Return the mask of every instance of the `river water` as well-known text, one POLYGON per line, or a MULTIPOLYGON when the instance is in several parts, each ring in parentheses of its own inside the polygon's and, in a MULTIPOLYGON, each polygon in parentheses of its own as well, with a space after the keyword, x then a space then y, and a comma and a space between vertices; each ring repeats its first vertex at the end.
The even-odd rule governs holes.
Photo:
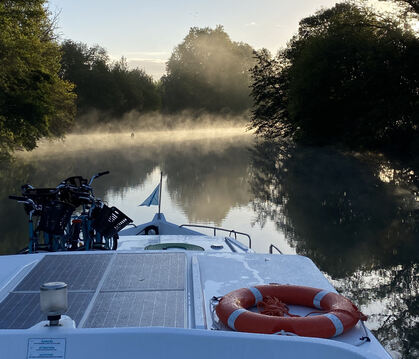
POLYGON ((252 238, 252 247, 256 252, 267 253, 272 243, 285 254, 300 254, 310 257, 340 292, 353 300, 369 318, 367 324, 395 358, 415 358, 419 355, 418 334, 419 311, 418 294, 419 215, 418 172, 377 155, 369 154, 345 154, 332 149, 299 147, 259 142, 238 127, 207 130, 137 133, 132 138, 130 133, 110 134, 71 135, 61 142, 44 142, 34 152, 17 154, 13 163, 2 165, 0 175, 0 254, 13 254, 27 245, 27 219, 20 205, 6 198, 10 194, 20 195, 20 186, 27 182, 37 187, 54 187, 63 179, 73 175, 88 177, 97 172, 109 170, 110 174, 94 181, 95 195, 120 209, 138 223, 150 220, 157 209, 137 206, 153 191, 163 171, 162 210, 168 220, 175 223, 193 223, 214 225, 249 233, 252 238))

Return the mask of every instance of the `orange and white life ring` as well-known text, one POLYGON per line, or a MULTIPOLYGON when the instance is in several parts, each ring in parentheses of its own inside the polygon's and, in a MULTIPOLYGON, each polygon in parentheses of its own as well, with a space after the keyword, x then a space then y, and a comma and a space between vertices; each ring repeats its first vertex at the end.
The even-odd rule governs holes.
POLYGON ((237 331, 272 334, 283 331, 294 333, 300 336, 328 338, 337 336, 354 327, 360 319, 365 320, 367 319, 350 300, 334 292, 315 288, 301 286, 273 284, 269 285, 260 285, 249 288, 243 288, 233 291, 222 297, 216 308, 217 315, 223 324, 237 331), (316 308, 322 311, 317 315, 302 317, 295 316, 281 317, 252 312, 246 309, 259 304, 267 298, 275 298, 284 303, 316 308))

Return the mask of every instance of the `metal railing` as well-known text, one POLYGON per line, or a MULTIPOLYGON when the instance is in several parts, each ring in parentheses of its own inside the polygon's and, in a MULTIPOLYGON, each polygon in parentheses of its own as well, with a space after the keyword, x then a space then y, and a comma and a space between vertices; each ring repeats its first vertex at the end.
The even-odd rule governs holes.
POLYGON ((269 253, 272 254, 273 254, 273 249, 277 250, 280 254, 283 254, 281 250, 279 248, 273 244, 271 244, 269 248, 269 253))
POLYGON ((230 230, 223 228, 212 226, 205 225, 191 224, 183 224, 178 227, 192 227, 209 229, 213 230, 214 236, 216 236, 217 229, 219 231, 229 232, 228 236, 231 237, 232 233, 234 235, 234 239, 237 240, 237 235, 241 235, 247 237, 248 239, 248 247, 251 248, 252 241, 250 235, 246 233, 233 230, 230 230))

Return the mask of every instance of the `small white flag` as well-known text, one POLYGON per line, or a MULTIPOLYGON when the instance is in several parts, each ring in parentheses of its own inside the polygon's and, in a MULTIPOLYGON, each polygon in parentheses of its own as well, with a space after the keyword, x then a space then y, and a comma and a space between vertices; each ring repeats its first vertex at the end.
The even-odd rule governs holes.
POLYGON ((146 206, 155 205, 159 205, 160 186, 160 184, 158 184, 156 188, 154 190, 144 202, 139 205, 140 206, 146 206))

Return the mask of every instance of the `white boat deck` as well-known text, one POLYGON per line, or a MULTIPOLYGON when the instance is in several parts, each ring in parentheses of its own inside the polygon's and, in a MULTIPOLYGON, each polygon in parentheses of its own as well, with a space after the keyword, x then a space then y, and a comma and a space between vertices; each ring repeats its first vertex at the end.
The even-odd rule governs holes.
MULTIPOLYGON (((29 346, 35 344, 34 339, 57 339, 56 348, 66 354, 57 358, 127 358, 131 357, 164 358, 171 352, 171 357, 182 358, 193 357, 212 358, 255 357, 258 352, 264 355, 278 353, 278 344, 285 358, 391 358, 369 332, 371 341, 361 345, 359 338, 365 335, 359 324, 352 330, 332 340, 231 332, 227 330, 215 330, 210 305, 211 298, 221 296, 233 290, 258 284, 273 283, 303 285, 334 291, 330 284, 309 258, 292 255, 276 255, 245 253, 233 253, 230 246, 219 247, 226 239, 194 236, 206 251, 132 251, 133 247, 144 248, 141 238, 131 238, 127 236, 116 252, 79 252, 6 256, 0 256, 0 358, 29 358, 29 346), (35 324, 44 319, 39 309, 39 285, 49 281, 63 281, 69 284, 69 309, 67 313, 75 322, 75 329, 66 325, 54 329, 35 324), (213 249, 210 245, 216 245, 218 249, 213 249)), ((168 239, 163 236, 147 236, 148 244, 164 243, 168 239)), ((291 313, 303 314, 310 310, 291 306, 291 313)), ((191 244, 191 238, 179 236, 170 242, 180 243, 184 240, 191 244)))
POLYGON ((174 245, 170 248, 165 249, 174 251, 183 249, 181 244, 185 244, 199 247, 202 251, 223 253, 227 252, 234 253, 244 253, 253 252, 252 250, 233 238, 224 236, 189 235, 137 235, 124 235, 119 238, 118 243, 118 251, 134 251, 143 250, 150 246, 161 246, 163 250, 164 245, 174 245))

